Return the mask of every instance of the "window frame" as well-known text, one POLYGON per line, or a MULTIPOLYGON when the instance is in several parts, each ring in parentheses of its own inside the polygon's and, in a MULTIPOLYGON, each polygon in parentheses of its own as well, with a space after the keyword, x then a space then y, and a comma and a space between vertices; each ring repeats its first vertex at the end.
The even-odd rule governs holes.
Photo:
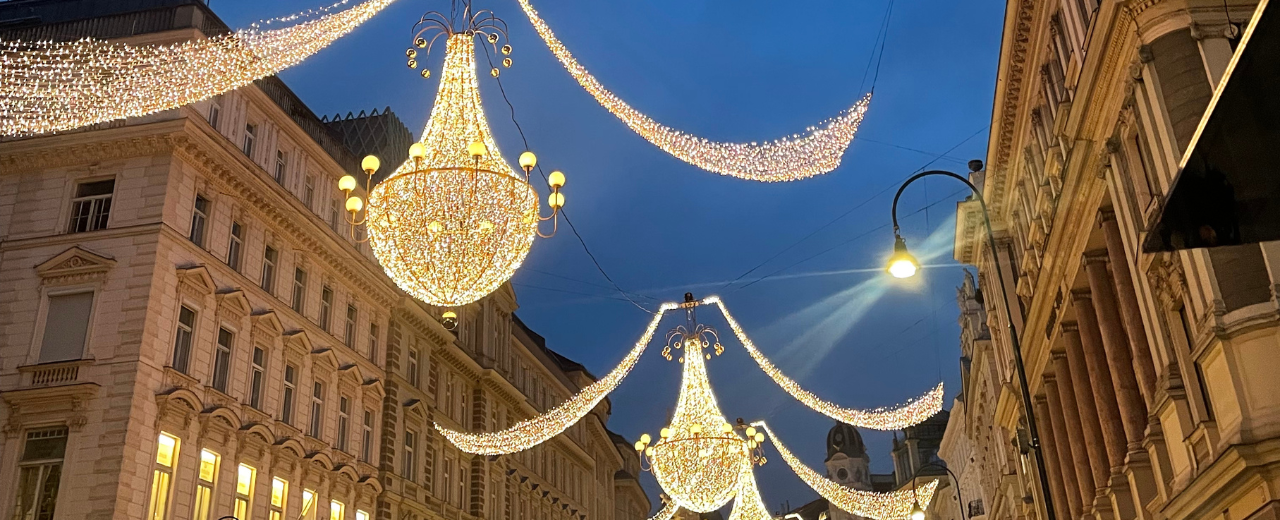
MULTIPOLYGON (((32 517, 39 518, 43 512, 40 497, 50 490, 48 484, 54 470, 58 472, 57 481, 52 483, 53 501, 51 515, 55 517, 58 503, 57 496, 62 487, 61 483, 66 457, 66 451, 70 443, 70 429, 64 425, 51 425, 25 429, 21 437, 14 474, 15 481, 14 508, 18 518, 30 518, 16 511, 20 511, 24 503, 23 497, 22 476, 27 469, 34 469, 37 475, 36 487, 32 491, 31 497, 32 517), (42 434, 57 434, 61 433, 63 454, 57 458, 48 457, 25 460, 28 443, 41 438, 32 439, 33 435, 42 434)), ((54 438, 51 435, 43 439, 54 438)))
POLYGON ((162 430, 157 434, 156 450, 152 459, 152 476, 149 488, 148 515, 144 518, 148 520, 168 520, 172 511, 172 506, 174 491, 174 476, 177 471, 180 458, 182 440, 177 436, 162 430), (165 438, 172 440, 173 444, 169 458, 170 464, 165 464, 159 460, 161 447, 165 438))
POLYGON ((196 492, 193 498, 193 505, 192 520, 210 520, 210 514, 213 508, 213 499, 217 491, 217 483, 221 460, 221 455, 205 447, 200 453, 199 465, 197 469, 197 483, 196 492), (206 453, 213 456, 211 479, 205 479, 203 474, 206 462, 204 457, 206 453))
POLYGON ((295 266, 295 271, 293 279, 293 288, 290 305, 292 309, 300 314, 305 314, 306 300, 306 287, 308 279, 308 273, 302 266, 295 266))
POLYGON ((318 317, 318 326, 329 333, 332 319, 332 309, 334 302, 334 291, 331 285, 326 284, 322 286, 320 311, 318 317))
POLYGON ((91 232, 109 228, 111 224, 111 212, 114 201, 115 188, 119 181, 115 175, 107 176, 88 177, 75 180, 71 182, 69 196, 63 200, 68 200, 68 212, 64 220, 66 224, 64 230, 68 234, 91 232), (94 195, 78 196, 77 193, 81 186, 99 183, 108 181, 112 182, 112 188, 110 193, 103 195, 94 195), (89 211, 85 219, 84 230, 76 226, 77 216, 77 205, 82 202, 90 203, 89 211), (100 200, 105 201, 95 213, 92 203, 100 200), (100 226, 95 224, 101 222, 100 226))
POLYGON ((373 453, 372 449, 373 443, 373 411, 366 408, 363 413, 361 448, 361 453, 360 460, 367 463, 371 463, 373 453))
POLYGON ((311 437, 318 439, 323 439, 324 416, 325 386, 323 381, 317 379, 313 381, 313 391, 311 395, 311 410, 310 423, 308 433, 311 437))
POLYGON ((282 381, 280 417, 280 421, 291 426, 293 425, 296 412, 296 399, 298 379, 300 369, 297 365, 286 361, 282 377, 282 381))
POLYGON ((96 321, 94 317, 99 303, 99 284, 83 285, 60 287, 45 291, 40 301, 39 317, 28 360, 30 364, 41 364, 40 359, 49 319, 50 299, 54 297, 91 293, 88 322, 85 331, 84 343, 81 347, 79 356, 75 359, 52 361, 47 363, 62 363, 83 360, 87 357, 96 321))
POLYGON ((287 179, 288 153, 282 150, 277 150, 274 173, 273 177, 277 184, 284 186, 287 179))
POLYGON ((367 351, 368 360, 378 366, 378 350, 379 346, 380 327, 376 321, 371 321, 369 325, 369 341, 367 351))
POLYGON ((227 395, 232 368, 231 363, 234 356, 236 331, 222 324, 218 329, 215 345, 213 364, 210 376, 210 387, 222 393, 227 395), (223 338, 224 332, 229 339, 227 344, 223 345, 223 338))
POLYGON ((356 346, 356 341, 358 326, 358 321, 359 313, 358 308, 355 303, 349 301, 347 306, 344 325, 344 336, 343 341, 346 346, 354 350, 356 346))
POLYGON ((200 309, 185 302, 181 302, 174 324, 174 338, 170 355, 170 366, 180 373, 190 375, 190 364, 195 345, 195 340, 199 327, 200 309), (178 359, 179 336, 185 327, 187 332, 185 357, 180 368, 177 363, 178 359), (182 323, 182 309, 191 310, 192 318, 189 328, 182 323))
POLYGON ((280 251, 273 246, 268 244, 264 246, 263 255, 263 263, 261 276, 260 287, 269 294, 274 295, 275 281, 280 259, 280 251))
POLYGON ((251 407, 258 410, 262 410, 262 399, 265 393, 266 379, 266 374, 268 359, 268 349, 261 345, 254 345, 250 355, 249 403, 251 407))
POLYGON ((233 219, 230 224, 227 255, 227 265, 233 270, 238 272, 242 268, 243 252, 245 241, 245 234, 244 225, 238 221, 233 219))
POLYGON ((249 157, 252 161, 257 138, 257 131, 258 125, 246 122, 243 136, 241 149, 245 156, 249 157))
POLYGON ((207 237, 207 228, 210 214, 212 213, 211 208, 212 201, 197 191, 194 197, 193 202, 191 223, 189 229, 188 238, 191 242, 199 247, 204 248, 207 237))
POLYGON ((348 452, 349 437, 351 399, 345 395, 339 394, 339 401, 337 423, 337 433, 335 441, 335 446, 339 451, 348 452))

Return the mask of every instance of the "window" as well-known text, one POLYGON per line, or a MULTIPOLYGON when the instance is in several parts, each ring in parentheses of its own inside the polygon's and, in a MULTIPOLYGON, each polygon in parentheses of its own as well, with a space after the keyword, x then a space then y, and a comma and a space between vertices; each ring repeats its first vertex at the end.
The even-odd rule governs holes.
POLYGON ((211 127, 212 127, 216 130, 218 126, 222 109, 222 96, 220 95, 212 98, 208 117, 208 121, 211 127))
POLYGON ((370 520, 370 516, 369 513, 363 510, 356 510, 355 520, 370 520))
POLYGON ((402 474, 405 479, 412 482, 417 482, 417 470, 416 447, 417 433, 411 430, 405 430, 404 449, 402 461, 402 474))
POLYGON ((315 491, 310 489, 304 489, 302 493, 302 510, 300 516, 300 520, 315 520, 315 513, 317 497, 315 491))
POLYGON ((252 158, 253 154, 256 137, 256 126, 251 124, 246 124, 244 139, 242 145, 242 150, 245 155, 252 158))
POLYGON ((288 482, 280 477, 274 477, 272 483, 270 501, 270 507, 269 520, 284 520, 285 510, 287 504, 288 492, 288 482))
POLYGON ((321 438, 323 423, 323 402, 324 390, 323 383, 318 381, 313 383, 313 393, 311 413, 310 435, 317 439, 321 438))
POLYGON ((328 223, 332 230, 336 232, 338 231, 339 215, 338 209, 339 205, 337 198, 331 198, 329 202, 328 213, 328 223))
POLYGON ((178 438, 166 432, 161 432, 158 437, 152 484, 150 492, 149 511, 146 520, 167 520, 169 516, 169 511, 172 480, 178 458, 179 448, 179 442, 178 438))
POLYGON ((375 323, 370 323, 369 328, 368 358, 370 362, 377 364, 378 360, 379 334, 379 326, 375 323))
POLYGON ((234 270, 239 270, 241 265, 242 253, 244 241, 244 230, 243 225, 238 222, 233 221, 231 225, 231 230, 227 256, 227 264, 234 270))
POLYGON ((221 392, 226 393, 230 369, 230 363, 234 338, 234 334, 225 328, 219 328, 216 351, 214 361, 212 387, 221 392))
POLYGON ((419 351, 415 348, 409 348, 407 352, 407 362, 406 377, 413 387, 418 387, 420 375, 419 366, 419 351))
POLYGON ((188 373, 196 313, 184 304, 180 309, 174 348, 172 367, 182 373, 188 373))
POLYGON ((304 269, 297 267, 295 271, 291 306, 293 310, 299 313, 304 313, 306 290, 307 274, 304 269))
POLYGON ((38 361, 40 363, 47 363, 81 359, 85 350, 89 323, 91 316, 94 292, 81 292, 72 294, 52 295, 48 297, 46 320, 38 361))
POLYGON ((234 508, 234 517, 242 519, 249 519, 252 511, 252 498, 256 477, 256 468, 242 463, 237 467, 237 475, 236 492, 234 508))
POLYGON ((194 202, 193 211, 189 235, 189 239, 197 245, 203 247, 204 244, 206 224, 209 210, 209 200, 200 195, 196 195, 194 202))
POLYGON ((453 494, 454 492, 452 484, 453 472, 453 460, 450 458, 445 458, 443 462, 442 474, 443 478, 441 483, 442 487, 442 494, 441 498, 447 503, 453 503, 453 494))
POLYGON ((261 401, 264 382, 266 355, 265 351, 262 347, 255 346, 253 350, 252 357, 250 388, 250 406, 256 409, 261 409, 261 401))
POLYGON ((264 252, 264 259, 263 263, 261 285, 262 289, 269 293, 273 293, 275 276, 278 258, 278 251, 274 248, 270 246, 266 246, 264 252))
POLYGON ((321 305, 319 317, 319 326, 328 332, 330 326, 332 306, 333 304, 333 291, 330 286, 326 285, 322 287, 321 301, 321 305))
POLYGON ((347 451, 349 423, 349 416, 350 406, 349 399, 345 396, 340 396, 339 400, 338 427, 336 447, 341 451, 347 451))
POLYGON ((72 209, 68 232, 73 233, 93 231, 106 228, 109 218, 114 187, 114 179, 101 181, 81 183, 76 188, 75 197, 72 201, 72 209))
POLYGON ((277 183, 283 186, 286 180, 287 162, 287 154, 282 151, 277 151, 274 177, 277 183))
POLYGON ((356 337, 356 328, 358 316, 358 310, 354 304, 348 304, 347 308, 344 335, 344 341, 347 346, 354 349, 356 337))
POLYGON ((361 460, 365 462, 372 462, 373 431, 373 412, 365 409, 363 418, 362 433, 361 460))
POLYGON ((199 471, 192 518, 196 520, 210 520, 211 505, 217 478, 220 455, 207 449, 201 451, 199 471))
POLYGON ((19 470, 14 518, 20 520, 44 520, 53 518, 57 503, 62 465, 65 453, 68 430, 63 427, 27 431, 19 466, 19 470))
POLYGON ((286 364, 284 376, 282 397, 281 420, 287 424, 293 424, 293 419, 294 403, 297 379, 297 368, 291 364, 286 364))
POLYGON ((304 183, 302 199, 305 206, 314 211, 315 178, 311 175, 306 175, 304 178, 304 183))
POLYGON ((330 520, 345 520, 345 505, 341 502, 336 500, 332 500, 330 510, 330 520))

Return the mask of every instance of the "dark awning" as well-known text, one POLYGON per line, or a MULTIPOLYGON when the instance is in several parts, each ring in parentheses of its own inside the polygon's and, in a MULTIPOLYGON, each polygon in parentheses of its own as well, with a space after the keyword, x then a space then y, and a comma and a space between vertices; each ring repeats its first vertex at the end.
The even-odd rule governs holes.
POLYGON ((1242 39, 1188 149, 1156 224, 1143 245, 1146 253, 1280 240, 1280 14, 1263 0, 1242 39))

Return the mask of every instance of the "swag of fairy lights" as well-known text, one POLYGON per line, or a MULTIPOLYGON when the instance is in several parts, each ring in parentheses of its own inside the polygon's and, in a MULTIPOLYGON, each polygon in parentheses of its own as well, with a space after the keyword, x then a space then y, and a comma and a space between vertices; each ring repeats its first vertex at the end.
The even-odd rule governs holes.
POLYGON ((56 132, 129 117, 141 116, 197 102, 232 90, 295 65, 353 30, 395 0, 369 0, 339 12, 350 0, 344 0, 332 6, 260 22, 235 32, 168 45, 132 45, 88 38, 68 42, 0 40, 0 135, 17 136, 56 132), (265 29, 276 23, 295 23, 278 29, 265 29))
POLYGON ((465 453, 494 456, 519 452, 545 442, 578 422, 623 381, 645 350, 666 312, 684 308, 688 322, 670 331, 662 356, 683 364, 683 376, 677 405, 669 423, 655 437, 645 433, 635 444, 645 470, 651 470, 669 500, 661 512, 650 520, 667 520, 679 509, 708 513, 734 500, 733 520, 770 520, 754 479, 754 466, 767 462, 763 450, 767 433, 787 465, 809 486, 840 509, 861 516, 880 519, 905 518, 918 497, 920 503, 928 505, 938 481, 919 486, 915 493, 909 490, 886 493, 857 490, 831 482, 803 464, 782 445, 763 422, 730 424, 723 416, 708 378, 705 362, 724 350, 714 329, 696 323, 695 308, 715 304, 752 356, 786 390, 808 407, 838 419, 851 418, 850 423, 881 429, 896 429, 919 424, 942 408, 940 401, 928 394, 900 408, 863 411, 840 407, 817 398, 785 377, 757 351, 717 296, 698 301, 687 295, 684 304, 664 303, 629 353, 611 372, 550 411, 496 432, 466 433, 434 425, 444 436, 465 453))
POLYGON ((528 0, 519 0, 520 5, 537 32, 551 51, 575 80, 605 108, 643 138, 680 160, 711 172, 751 180, 769 182, 798 180, 830 172, 839 166, 843 154, 855 136, 869 106, 871 94, 866 94, 850 107, 837 115, 807 128, 805 132, 762 143, 736 143, 716 142, 680 131, 661 124, 631 106, 607 89, 579 63, 543 20, 528 0))

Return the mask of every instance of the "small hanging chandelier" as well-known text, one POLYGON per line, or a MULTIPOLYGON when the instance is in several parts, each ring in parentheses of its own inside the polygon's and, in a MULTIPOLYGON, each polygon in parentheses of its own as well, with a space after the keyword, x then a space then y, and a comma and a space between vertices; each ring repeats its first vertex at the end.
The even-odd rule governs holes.
MULTIPOLYGON (((428 304, 453 308, 476 301, 497 289, 513 275, 528 254, 535 236, 552 237, 565 199, 561 189, 566 181, 562 172, 554 171, 548 176, 550 216, 540 217, 539 196, 528 179, 538 160, 532 152, 523 152, 518 160, 524 175, 517 173, 500 154, 484 114, 477 86, 474 39, 478 37, 504 55, 510 55, 511 45, 497 45, 506 35, 505 24, 488 11, 472 12, 470 2, 463 2, 460 13, 456 4, 449 17, 437 12, 426 13, 415 27, 413 46, 406 51, 408 67, 417 69, 420 48, 424 59, 441 35, 446 39, 446 52, 435 105, 420 141, 410 146, 408 161, 368 191, 368 204, 352 193, 356 179, 344 177, 339 186, 347 192, 350 223, 367 227, 371 248, 388 275, 405 291, 428 304), (539 229, 540 222, 552 220, 552 231, 544 236, 539 229)), ((378 166, 376 158, 365 158, 366 187, 378 166)), ((511 66, 510 58, 504 58, 503 66, 511 66)), ((495 67, 490 72, 496 79, 499 70, 495 67)), ((423 68, 421 75, 426 79, 430 72, 423 68)))

